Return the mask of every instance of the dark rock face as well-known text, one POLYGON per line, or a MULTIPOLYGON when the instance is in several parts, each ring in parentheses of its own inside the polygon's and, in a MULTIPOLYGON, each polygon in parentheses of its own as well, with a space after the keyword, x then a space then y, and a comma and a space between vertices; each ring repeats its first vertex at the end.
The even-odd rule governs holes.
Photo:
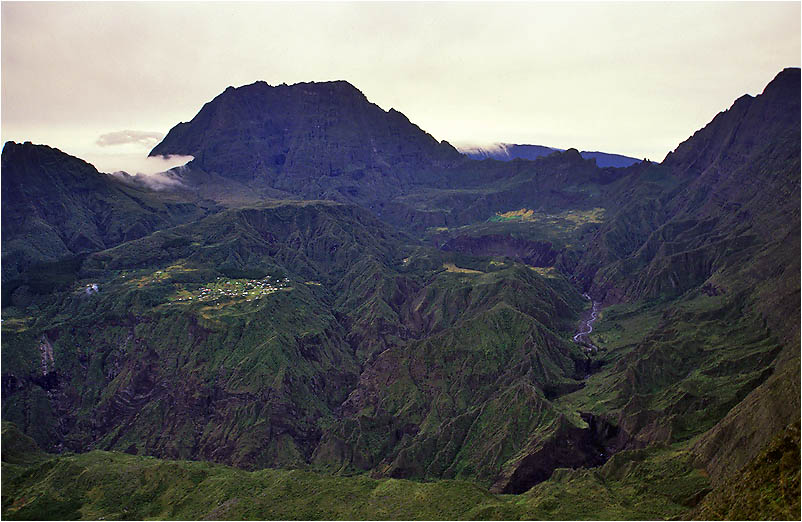
POLYGON ((583 414, 582 418, 588 423, 588 428, 579 428, 561 419, 560 426, 553 435, 533 451, 516 463, 512 468, 505 471, 491 489, 494 493, 517 494, 525 492, 535 485, 550 478, 556 468, 596 467, 605 463, 610 456, 621 448, 619 428, 605 420, 590 414, 583 414))
MULTIPOLYGON (((645 191, 642 186, 627 194, 630 203, 621 198, 617 215, 603 225, 583 263, 585 267, 600 266, 598 270, 589 269, 586 281, 592 295, 609 303, 697 293, 732 303, 715 311, 725 324, 747 324, 740 339, 729 341, 733 349, 746 347, 757 338, 770 348, 744 366, 743 375, 753 372, 731 401, 718 407, 720 421, 702 436, 694 448, 700 465, 704 465, 715 483, 755 457, 775 433, 799 418, 799 303, 800 281, 799 255, 800 133, 800 69, 785 69, 756 97, 744 96, 668 155, 662 165, 649 168, 664 171, 676 180, 675 188, 661 193, 645 191)), ((692 352, 662 364, 658 360, 680 353, 677 330, 668 319, 662 331, 663 340, 673 344, 672 351, 656 350, 645 343, 629 355, 629 378, 632 384, 622 387, 632 399, 621 413, 620 424, 644 445, 672 439, 684 426, 666 421, 665 412, 675 410, 678 418, 695 408, 703 408, 708 416, 715 408, 692 394, 678 397, 663 413, 645 402, 641 391, 681 381, 692 352)), ((725 360, 706 371, 708 375, 730 371, 725 360)), ((714 317, 710 311, 693 317, 694 322, 714 317)), ((733 371, 732 381, 740 376, 733 371)))
POLYGON ((324 199, 357 204, 367 208, 387 222, 416 233, 432 226, 458 226, 486 218, 501 210, 511 210, 526 205, 544 209, 597 204, 598 188, 621 177, 620 169, 601 169, 593 159, 586 159, 575 149, 557 151, 536 161, 517 159, 511 163, 471 161, 446 142, 438 142, 395 110, 384 111, 346 81, 274 86, 261 82, 227 90, 208 103, 190 122, 178 124, 150 154, 192 154, 195 158, 181 176, 198 195, 226 204, 258 204, 261 199, 324 199))
POLYGON ((314 198, 370 200, 376 184, 392 193, 393 184, 409 185, 420 169, 461 160, 462 156, 446 142, 440 143, 412 123, 401 113, 392 109, 388 113, 369 101, 361 92, 346 81, 273 86, 260 82, 238 88, 231 87, 203 107, 192 121, 175 126, 150 155, 189 153, 196 158, 189 166, 262 187, 270 187, 314 198))
MULTIPOLYGON (((718 167, 719 174, 734 173, 745 159, 766 146, 769 141, 787 133, 799 137, 800 69, 788 68, 778 74, 756 98, 746 94, 735 101, 731 108, 718 114, 711 122, 680 145, 664 159, 663 165, 685 172, 688 177, 699 176, 712 167, 718 167)), ((709 179, 712 172, 708 172, 705 177, 709 179)))

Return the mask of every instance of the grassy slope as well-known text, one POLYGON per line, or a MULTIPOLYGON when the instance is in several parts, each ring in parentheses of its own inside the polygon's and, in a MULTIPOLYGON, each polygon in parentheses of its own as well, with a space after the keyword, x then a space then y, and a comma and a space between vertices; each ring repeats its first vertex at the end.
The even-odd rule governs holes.
POLYGON ((555 319, 567 316, 584 303, 564 282, 548 280, 519 265, 485 274, 442 273, 408 300, 399 317, 421 336, 406 342, 399 341, 367 362, 357 386, 343 406, 343 419, 326 433, 315 457, 316 464, 331 469, 375 469, 386 475, 409 478, 472 478, 490 484, 504 463, 530 443, 529 439, 553 428, 555 416, 542 390, 564 384, 575 384, 575 362, 585 359, 578 349, 562 340, 571 327, 555 319))
POLYGON ((3 419, 15 421, 47 448, 62 443, 69 449, 110 448, 181 458, 202 457, 250 467, 302 464, 318 426, 332 420, 332 409, 341 403, 357 378, 358 366, 331 307, 332 293, 349 260, 359 255, 383 263, 392 262, 393 255, 379 223, 353 208, 323 203, 266 205, 262 209, 240 210, 146 237, 94 255, 84 265, 78 264, 65 289, 37 298, 29 307, 4 308, 3 376, 13 376, 11 393, 4 396, 3 419), (239 288, 242 278, 283 277, 290 272, 282 267, 292 266, 292 281, 280 290, 261 296, 237 294, 211 303, 198 300, 201 288, 227 283, 239 288), (40 345, 51 344, 55 360, 42 376, 40 345), (89 283, 99 283, 100 292, 87 297, 82 289, 89 283), (306 284, 313 279, 324 281, 325 285, 306 284))
POLYGON ((743 468, 729 477, 724 483, 714 489, 693 512, 693 519, 725 519, 732 520, 753 519, 800 520, 800 441, 799 422, 789 426, 774 437, 766 448, 755 457, 743 468))
POLYGON ((761 326, 759 319, 740 309, 741 299, 690 293, 683 300, 615 306, 605 309, 590 339, 600 347, 601 371, 590 378, 586 388, 560 399, 567 407, 584 409, 617 417, 617 421, 634 438, 646 443, 656 441, 670 442, 687 440, 709 429, 750 392, 770 375, 772 366, 783 345, 777 337, 761 326))
MULTIPOLYGON (((619 477, 612 483, 609 473, 622 458, 631 462, 637 453, 620 454, 599 471, 558 472, 551 480, 540 485, 527 497, 493 497, 493 502, 478 507, 465 517, 599 518, 601 513, 610 518, 676 516, 694 504, 706 489, 706 480, 688 466, 685 448, 767 376, 765 370, 770 367, 782 344, 760 321, 759 317, 745 309, 742 295, 709 296, 698 291, 689 293, 676 301, 658 301, 621 305, 605 309, 595 331, 594 343, 603 348, 597 357, 603 364, 601 372, 592 376, 584 389, 558 398, 554 404, 557 410, 571 416, 581 410, 606 415, 644 442, 680 443, 669 451, 655 450, 645 458, 643 466, 629 465, 625 480, 619 477), (649 484, 675 465, 680 466, 686 485, 670 495, 649 488, 649 484), (594 491, 593 504, 588 504, 588 491, 594 491)), ((359 468, 370 468, 381 460, 390 469, 408 469, 409 462, 436 460, 441 472, 413 472, 412 476, 441 476, 442 469, 452 469, 445 475, 476 479, 477 470, 481 481, 490 480, 473 466, 482 462, 481 455, 464 460, 467 453, 501 452, 507 458, 515 455, 502 445, 488 446, 481 438, 468 439, 462 451, 439 463, 431 451, 432 439, 436 453, 443 447, 452 446, 456 426, 448 426, 442 418, 464 413, 463 382, 450 391, 449 386, 463 379, 475 386, 477 375, 448 366, 463 359, 466 353, 454 358, 438 344, 470 347, 474 344, 458 338, 461 322, 470 318, 474 329, 467 334, 471 340, 480 340, 472 348, 476 355, 495 360, 499 354, 509 358, 509 341, 491 332, 503 332, 511 310, 524 309, 526 313, 515 317, 534 317, 547 322, 549 316, 567 316, 574 303, 558 314, 544 312, 549 308, 515 296, 543 294, 544 302, 556 302, 539 278, 527 283, 520 267, 472 261, 471 266, 489 271, 484 274, 441 272, 425 285, 416 287, 417 298, 406 295, 412 309, 392 305, 400 276, 414 279, 417 269, 429 273, 435 268, 442 270, 443 258, 421 250, 393 269, 398 270, 394 284, 387 285, 386 268, 364 260, 359 267, 334 271, 319 279, 330 285, 344 273, 345 295, 337 291, 340 312, 353 315, 354 324, 368 329, 379 323, 408 322, 433 335, 425 343, 411 342, 404 356, 384 370, 392 375, 392 385, 381 391, 379 404, 396 419, 411 420, 423 427, 417 442, 406 441, 403 451, 386 452, 387 447, 379 448, 377 460, 359 468), (366 285, 357 273, 379 274, 380 283, 366 285), (414 375, 415 366, 430 368, 429 375, 414 375), (432 395, 422 394, 417 388, 441 390, 432 395), (430 403, 437 407, 427 413, 421 406, 430 403), (440 419, 437 409, 450 412, 440 419), (495 301, 505 306, 497 309, 491 306, 495 301), (452 376, 443 381, 439 371, 452 376)), ((231 221, 231 216, 209 217, 210 233, 184 234, 166 231, 94 256, 89 264, 117 274, 145 253, 152 252, 158 260, 145 270, 158 290, 163 282, 155 276, 154 268, 163 268, 178 256, 201 265, 220 262, 231 270, 253 264, 252 260, 269 259, 267 263, 258 264, 266 270, 286 264, 299 268, 299 276, 316 277, 321 275, 318 260, 328 256, 332 245, 342 246, 342 229, 324 224, 325 238, 321 244, 304 246, 300 251, 285 248, 254 256, 262 248, 258 215, 235 212, 234 217, 243 221, 233 229, 215 229, 231 221), (233 258, 227 241, 234 233, 240 245, 233 258)), ((490 419, 471 418, 464 430, 492 440, 498 435, 486 431, 486 426, 493 425, 503 440, 515 440, 515 427, 497 421, 501 418, 516 419, 520 411, 541 410, 537 404, 519 401, 516 385, 511 385, 481 407, 482 413, 491 412, 490 419)), ((164 313, 164 305, 142 298, 153 293, 139 289, 129 295, 136 310, 149 314, 154 304, 156 322, 138 327, 136 334, 148 338, 171 337, 168 323, 173 322, 174 315, 164 313)), ((298 288, 288 295, 287 319, 297 305, 313 308, 331 300, 331 294, 313 284, 298 288)), ((366 417, 380 418, 374 404, 360 411, 359 429, 351 432, 353 447, 359 448, 359 441, 376 445, 376 436, 387 429, 380 423, 363 422, 366 417)), ((73 310, 68 307, 49 319, 54 325, 67 320, 69 313, 79 323, 94 312, 86 310, 86 302, 74 299, 77 307, 73 310)), ((237 328, 243 316, 230 309, 221 316, 211 315, 205 319, 229 328, 237 328)), ((304 460, 293 447, 278 441, 267 453, 297 455, 294 461, 264 463, 295 466, 304 460)), ((198 367, 190 373, 200 375, 208 369, 207 357, 215 352, 212 347, 199 356, 186 352, 198 367)), ((3 327, 24 338, 32 317, 21 317, 3 327)), ((122 449, 150 435, 134 431, 115 440, 114 447, 122 449)), ((253 385, 284 373, 269 365, 264 375, 251 371, 253 385)), ((364 511, 349 511, 343 518, 376 518, 376 506, 369 507, 364 511)), ((217 436, 229 436, 232 427, 215 419, 208 424, 209 429, 221 431, 217 436)), ((314 234, 321 228, 313 222, 302 220, 294 224, 314 234)), ((254 391, 242 375, 233 374, 239 390, 254 391)), ((255 324, 283 319, 273 311, 259 320, 255 324)), ((45 397, 26 397, 30 407, 48 401, 45 397)), ((304 474, 324 482, 343 479, 324 475, 304 474)), ((253 418, 253 412, 246 409, 234 415, 239 419, 253 418)), ((241 454, 242 462, 254 462, 252 453, 241 454)), ((380 256, 402 257, 390 249, 380 256)), ((103 334, 110 342, 122 333, 103 334)), ((110 400, 115 391, 111 388, 101 400, 110 400)), ((383 250, 382 244, 369 246, 370 251, 383 250)), ((524 431, 537 432, 540 421, 524 431)), ((113 312, 116 307, 100 305, 99 309, 113 312)), ((156 412, 162 419, 171 417, 170 412, 156 412)), ((370 346, 365 353, 379 353, 379 348, 370 346)), ((183 433, 175 433, 170 438, 180 442, 183 433)), ((298 360, 298 354, 287 354, 288 360, 298 360)), ((258 513, 276 513, 274 506, 258 513)), ((566 325, 552 324, 555 330, 562 330, 566 325)), ((65 337, 61 346, 69 345, 72 339, 65 337)), ((212 373, 226 367, 214 364, 212 373)), ((248 368, 266 368, 261 362, 248 368)), ((540 375, 536 380, 542 383, 549 380, 540 375)), ((379 357, 371 363, 380 365, 383 358, 379 357)), ((315 321, 302 320, 303 325, 312 325, 315 321)), ((281 515, 291 517, 291 512, 282 510, 281 515)), ((319 516, 340 517, 332 512, 319 516)), ((352 254, 344 253, 342 259, 352 258, 352 254)), ((551 405, 544 409, 552 416, 551 405)), ((379 338, 374 331, 368 338, 379 338)), ((503 357, 499 364, 510 364, 503 357)), ((88 345, 88 339, 76 344, 88 345)), ((208 445, 217 444, 212 437, 208 445)), ((277 329, 287 329, 283 323, 277 329)), ((8 352, 4 351, 4 366, 8 352)))
MULTIPOLYGON (((3 450, 2 517, 9 520, 40 519, 310 519, 415 519, 652 519, 685 514, 689 497, 707 480, 687 465, 682 453, 668 448, 622 454, 599 470, 561 470, 553 479, 523 495, 494 495, 469 482, 447 480, 425 483, 394 479, 373 479, 363 475, 345 477, 305 471, 269 470, 250 472, 203 462, 169 461, 110 452, 96 451, 79 455, 49 456, 42 454, 23 465, 4 462, 17 459, 16 451, 3 450)), ((3 448, 30 446, 34 444, 9 423, 3 423, 3 448)))

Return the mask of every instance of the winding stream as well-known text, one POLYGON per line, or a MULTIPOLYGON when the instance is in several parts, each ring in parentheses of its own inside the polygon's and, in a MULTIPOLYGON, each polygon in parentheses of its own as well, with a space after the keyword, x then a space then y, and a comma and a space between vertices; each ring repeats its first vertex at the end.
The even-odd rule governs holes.
POLYGON ((593 330, 592 323, 597 319, 600 303, 592 300, 592 298, 586 293, 582 295, 593 303, 590 316, 582 321, 580 329, 573 337, 573 341, 579 344, 581 344, 587 347, 588 351, 598 351, 598 348, 590 342, 588 336, 593 330))

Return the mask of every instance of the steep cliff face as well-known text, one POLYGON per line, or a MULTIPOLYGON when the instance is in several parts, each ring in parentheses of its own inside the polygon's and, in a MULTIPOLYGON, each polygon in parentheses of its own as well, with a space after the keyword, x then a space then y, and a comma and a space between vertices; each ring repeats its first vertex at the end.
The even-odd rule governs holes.
MULTIPOLYGON (((372 470, 375 474, 403 478, 471 478, 489 486, 494 483, 505 464, 538 442, 558 438, 561 425, 581 426, 581 419, 557 421, 560 414, 548 400, 556 391, 580 388, 586 358, 578 347, 567 343, 557 333, 571 326, 560 321, 583 303, 564 281, 549 281, 520 265, 514 268, 486 274, 446 272, 408 297, 399 310, 400 319, 407 328, 407 339, 391 339, 384 350, 367 360, 358 383, 341 407, 343 418, 325 433, 313 461, 317 466, 337 470, 372 470)), ((570 463, 557 458, 551 468, 570 463)))
POLYGON ((744 159, 764 148, 778 136, 798 134, 799 110, 799 96, 800 68, 787 68, 782 71, 769 83, 761 94, 755 97, 746 94, 734 102, 731 108, 718 114, 712 121, 666 156, 663 165, 680 171, 691 177, 697 177, 715 166, 721 171, 734 165, 736 169, 728 169, 720 174, 730 174, 739 167, 744 159))
POLYGON ((438 142, 395 110, 384 111, 345 81, 274 86, 261 82, 237 88, 230 88, 205 105, 191 121, 175 126, 151 154, 190 154, 194 156, 183 179, 200 194, 228 204, 253 203, 263 198, 286 199, 325 199, 354 203, 370 209, 386 221, 416 233, 430 226, 455 226, 483 220, 500 210, 514 210, 526 204, 551 208, 596 205, 601 187, 622 176, 617 169, 600 169, 594 159, 586 159, 575 149, 560 151, 537 161, 516 160, 510 163, 471 161, 446 142, 438 142))

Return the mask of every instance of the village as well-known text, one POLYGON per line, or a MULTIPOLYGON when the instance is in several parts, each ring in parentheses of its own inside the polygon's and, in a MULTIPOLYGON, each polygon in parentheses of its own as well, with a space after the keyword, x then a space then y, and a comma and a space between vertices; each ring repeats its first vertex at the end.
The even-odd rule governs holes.
POLYGON ((270 278, 269 276, 263 279, 229 279, 219 276, 213 283, 202 286, 193 293, 186 290, 182 291, 174 301, 179 302, 210 302, 222 299, 243 299, 248 302, 258 299, 282 289, 287 289, 289 279, 270 278))

